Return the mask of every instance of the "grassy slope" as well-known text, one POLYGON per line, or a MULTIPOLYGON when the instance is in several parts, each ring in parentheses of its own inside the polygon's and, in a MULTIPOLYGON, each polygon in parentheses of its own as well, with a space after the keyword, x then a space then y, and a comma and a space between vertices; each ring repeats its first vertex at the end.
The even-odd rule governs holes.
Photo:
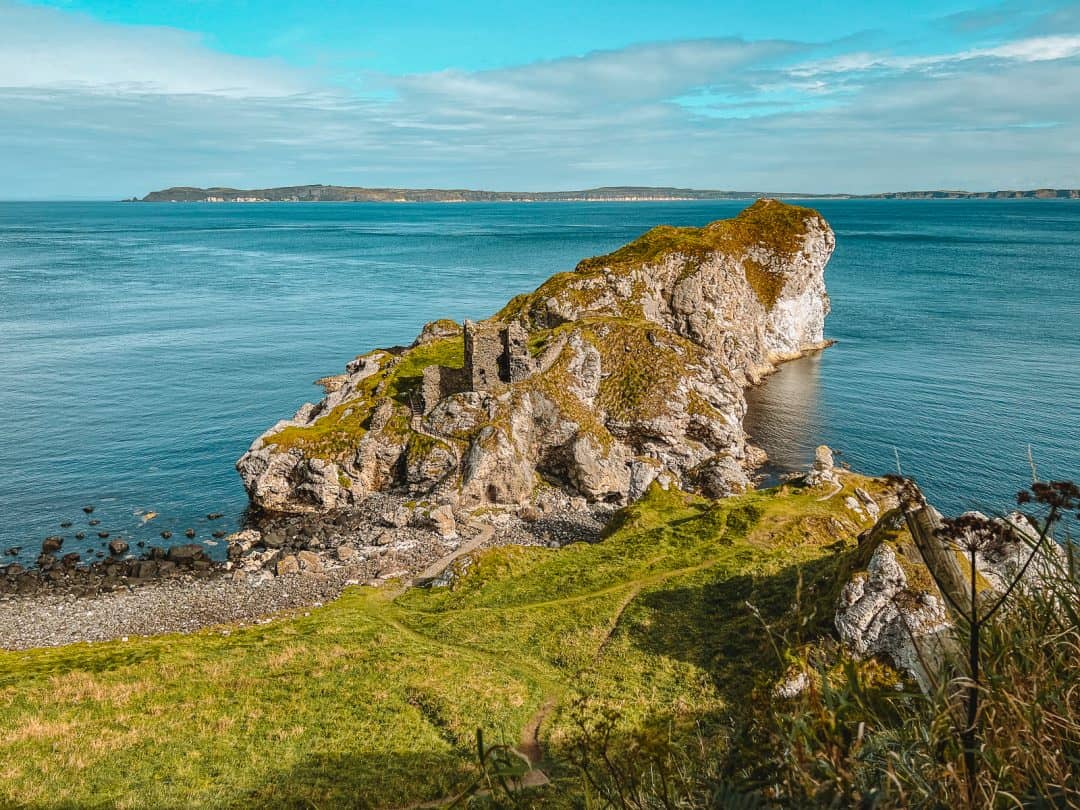
MULTIPOLYGON (((830 571, 863 524, 842 506, 843 494, 818 502, 819 492, 792 490, 755 493, 714 503, 657 489, 625 513, 606 541, 561 549, 509 548, 485 552, 453 589, 413 590, 395 597, 386 590, 353 589, 331 605, 259 626, 0 655, 0 806, 235 807, 395 807, 448 795, 468 778, 474 731, 482 725, 491 741, 515 742, 544 701, 555 699, 556 708, 543 725, 548 752, 557 757, 568 732, 567 701, 580 692, 622 711, 626 722, 709 722, 745 701, 755 683, 775 676, 779 666, 746 600, 781 622, 791 605, 801 571, 807 583, 823 582, 818 600, 827 603, 830 571)), ((876 482, 851 477, 849 485, 875 489, 876 482)))

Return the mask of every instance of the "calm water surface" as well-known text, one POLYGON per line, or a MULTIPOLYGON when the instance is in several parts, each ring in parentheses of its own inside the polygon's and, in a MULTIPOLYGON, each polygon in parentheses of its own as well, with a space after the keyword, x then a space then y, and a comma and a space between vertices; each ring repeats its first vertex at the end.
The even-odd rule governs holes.
MULTIPOLYGON (((258 433, 322 393, 310 383, 370 347, 408 342, 427 319, 486 317, 509 298, 587 256, 611 250, 655 224, 698 225, 740 211, 742 202, 390 205, 366 204, 136 205, 113 203, 1 203, 0 215, 0 549, 19 545, 32 558, 48 533, 66 536, 65 550, 100 546, 96 530, 150 543, 161 530, 197 529, 199 541, 236 526, 247 501, 232 464, 258 433), (90 503, 102 525, 88 530, 81 507, 90 503), (80 527, 92 534, 82 545, 72 539, 80 527), (136 513, 148 510, 159 516, 144 524, 136 513)), ((944 511, 1004 505, 1029 478, 1028 445, 1043 476, 1080 476, 1080 204, 1064 201, 823 201, 815 203, 837 231, 839 246, 826 274, 833 305, 826 332, 839 343, 818 357, 789 364, 753 394, 749 430, 781 467, 803 467, 821 442, 834 446, 854 468, 875 472, 895 469, 894 450, 944 511)))

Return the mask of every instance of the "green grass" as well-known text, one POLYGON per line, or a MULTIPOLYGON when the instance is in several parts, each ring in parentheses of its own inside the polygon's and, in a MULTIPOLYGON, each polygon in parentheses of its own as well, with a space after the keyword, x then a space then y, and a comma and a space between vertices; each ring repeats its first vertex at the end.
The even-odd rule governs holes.
POLYGON ((413 433, 407 429, 409 396, 420 386, 424 368, 430 365, 441 365, 453 368, 462 368, 464 364, 464 343, 462 335, 433 341, 407 350, 400 358, 384 360, 380 371, 362 380, 345 401, 310 425, 287 427, 267 439, 281 451, 297 448, 310 457, 319 457, 341 462, 354 457, 359 442, 367 432, 373 410, 382 399, 388 397, 395 400, 395 414, 391 424, 406 440, 413 433))
MULTIPOLYGON (((865 524, 841 505, 853 485, 875 490, 877 482, 855 478, 843 494, 818 502, 821 493, 786 489, 714 502, 654 487, 644 500, 621 513, 603 542, 562 548, 502 548, 483 553, 453 587, 403 592, 353 588, 331 605, 254 626, 0 655, 0 807, 400 807, 451 795, 472 775, 472 735, 482 726, 489 741, 515 743, 532 716, 550 699, 556 704, 542 727, 546 754, 558 762, 572 734, 569 701, 579 694, 619 710, 626 726, 659 720, 679 728, 712 723, 741 708, 754 686, 780 672, 760 623, 745 605, 749 600, 770 620, 785 621, 802 570, 808 582, 827 579, 865 524)), ((556 781, 544 801, 573 795, 578 783, 555 764, 556 781)))
MULTIPOLYGON (((532 293, 515 297, 494 318, 503 321, 518 319, 530 322, 541 321, 548 299, 555 298, 568 301, 586 310, 611 293, 603 278, 605 273, 625 274, 646 266, 658 264, 672 256, 681 256, 684 262, 683 275, 694 273, 711 253, 724 253, 741 262, 746 279, 766 310, 770 310, 780 295, 785 279, 746 254, 752 248, 762 249, 783 261, 792 258, 800 249, 810 221, 825 222, 815 210, 771 200, 758 200, 733 218, 716 221, 701 228, 661 225, 650 230, 637 239, 609 254, 581 260, 574 271, 554 275, 532 293)), ((616 313, 608 311, 595 314, 616 314, 630 318, 641 318, 640 297, 635 295, 616 313)))

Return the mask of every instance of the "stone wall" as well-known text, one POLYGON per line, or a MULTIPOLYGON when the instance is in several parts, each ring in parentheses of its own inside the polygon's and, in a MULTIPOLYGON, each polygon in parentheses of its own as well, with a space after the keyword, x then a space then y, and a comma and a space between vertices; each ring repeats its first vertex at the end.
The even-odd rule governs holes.
POLYGON ((468 378, 465 369, 461 369, 432 365, 424 368, 420 391, 419 402, 414 404, 414 409, 418 408, 420 412, 425 414, 431 411, 439 401, 453 394, 468 390, 468 378))
POLYGON ((419 395, 413 405, 414 410, 427 414, 440 401, 450 395, 466 391, 482 392, 489 391, 498 385, 524 380, 537 371, 537 363, 528 353, 528 333, 518 322, 506 327, 496 328, 466 320, 464 324, 464 368, 458 369, 441 366, 429 366, 424 369, 419 395))
POLYGON ((529 353, 528 348, 528 333, 520 323, 515 321, 503 329, 500 334, 503 346, 503 381, 511 383, 526 379, 536 371, 536 363, 529 353))
POLYGON ((467 380, 468 390, 479 392, 487 391, 503 381, 500 372, 501 356, 503 352, 501 335, 491 327, 486 328, 466 319, 464 327, 465 376, 467 380))

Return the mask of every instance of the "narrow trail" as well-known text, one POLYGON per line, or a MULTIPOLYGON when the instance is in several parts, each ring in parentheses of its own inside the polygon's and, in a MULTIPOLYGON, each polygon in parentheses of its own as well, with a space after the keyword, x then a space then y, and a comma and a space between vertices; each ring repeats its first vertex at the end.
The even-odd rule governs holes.
POLYGON ((556 695, 550 695, 522 729, 520 741, 515 747, 518 752, 527 757, 534 767, 538 766, 543 760, 543 752, 539 735, 542 724, 547 717, 554 709, 557 704, 557 699, 556 695))
POLYGON ((826 494, 815 499, 820 502, 827 500, 831 498, 842 491, 844 487, 843 482, 838 482, 833 490, 826 494))
POLYGON ((413 413, 410 419, 410 429, 415 433, 436 442, 440 445, 449 449, 454 455, 454 462, 457 472, 456 476, 446 476, 441 483, 437 485, 432 494, 437 495, 445 494, 454 489, 453 481, 459 479, 463 474, 463 465, 462 450, 458 441, 449 439, 445 436, 441 436, 428 431, 423 424, 423 414, 413 413))
MULTIPOLYGON (((516 789, 538 787, 549 784, 550 780, 540 766, 545 762, 541 736, 543 724, 557 707, 564 690, 559 682, 559 671, 547 672, 544 668, 508 661, 505 657, 468 645, 461 645, 432 637, 411 628, 381 611, 378 618, 393 627, 421 641, 455 650, 477 661, 497 659, 502 666, 517 674, 530 676, 548 691, 543 703, 522 728, 515 750, 528 759, 531 768, 516 789)), ((696 565, 661 572, 585 593, 563 598, 507 607, 475 607, 462 610, 534 610, 539 608, 584 601, 628 589, 611 619, 607 630, 595 653, 595 660, 602 656, 627 608, 645 589, 673 578, 689 575, 717 565, 723 558, 711 558, 696 565)), ((480 546, 493 532, 492 527, 482 524, 489 533, 482 540, 480 534, 456 552, 433 565, 432 569, 441 564, 440 573, 457 557, 480 546)), ((397 810, 417 810, 450 806, 464 797, 458 795, 404 807, 397 810)), ((427 611, 421 611, 393 606, 400 613, 432 615, 427 611)), ((647 560, 646 566, 662 560, 662 556, 647 560)))
POLYGON ((459 448, 452 441, 448 441, 446 437, 434 434, 426 430, 423 426, 423 415, 414 413, 410 420, 410 428, 413 432, 426 437, 447 447, 454 453, 457 465, 460 467, 461 461, 461 454, 459 448))
POLYGON ((438 577, 457 559, 473 551, 487 543, 494 536, 495 530, 490 524, 478 522, 470 522, 469 526, 479 529, 479 533, 456 550, 444 556, 430 565, 412 578, 409 583, 410 586, 421 585, 438 577))
MULTIPOLYGON (((671 577, 694 573, 713 566, 721 562, 722 558, 716 557, 696 565, 647 575, 635 580, 626 580, 606 587, 556 599, 543 600, 518 604, 510 606, 500 605, 493 606, 485 605, 454 608, 455 613, 487 611, 503 612, 532 610, 587 601, 629 589, 636 589, 635 593, 648 585, 657 584, 671 577)), ((442 611, 429 611, 417 608, 397 607, 400 612, 431 615, 442 611)), ((664 557, 660 556, 647 561, 646 566, 658 561, 664 557)))

